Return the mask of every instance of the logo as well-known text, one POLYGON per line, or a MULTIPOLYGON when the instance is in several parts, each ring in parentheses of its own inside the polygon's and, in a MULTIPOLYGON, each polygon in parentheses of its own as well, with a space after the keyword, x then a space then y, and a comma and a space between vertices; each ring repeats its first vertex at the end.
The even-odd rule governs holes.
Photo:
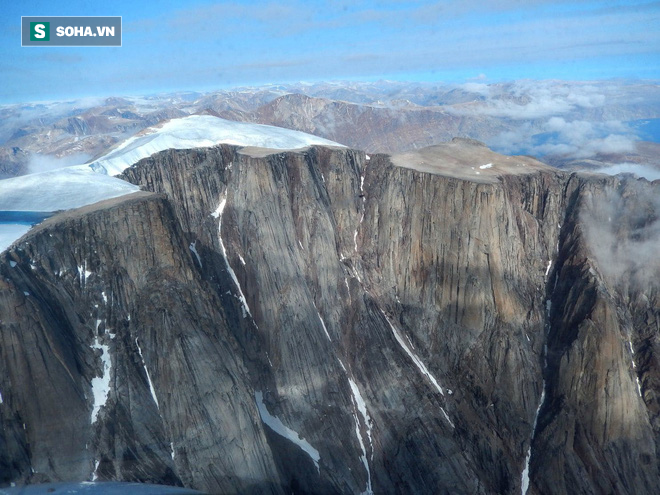
POLYGON ((50 41, 50 22, 30 22, 30 41, 50 41))
POLYGON ((27 47, 76 46, 98 47, 107 46, 122 47, 122 20, 121 16, 21 16, 21 46, 27 47))

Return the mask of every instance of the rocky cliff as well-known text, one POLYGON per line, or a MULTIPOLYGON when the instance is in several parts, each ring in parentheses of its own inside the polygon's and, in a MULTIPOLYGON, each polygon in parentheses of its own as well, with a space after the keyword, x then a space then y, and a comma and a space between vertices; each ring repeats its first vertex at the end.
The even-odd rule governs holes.
POLYGON ((461 140, 415 154, 391 157, 338 148, 314 147, 288 152, 226 146, 161 152, 127 169, 122 177, 147 191, 51 217, 0 257, 0 483, 91 479, 160 482, 216 493, 521 493, 652 493, 660 483, 660 372, 657 359, 660 318, 658 244, 659 182, 564 174, 525 157, 503 157, 472 141, 461 140))

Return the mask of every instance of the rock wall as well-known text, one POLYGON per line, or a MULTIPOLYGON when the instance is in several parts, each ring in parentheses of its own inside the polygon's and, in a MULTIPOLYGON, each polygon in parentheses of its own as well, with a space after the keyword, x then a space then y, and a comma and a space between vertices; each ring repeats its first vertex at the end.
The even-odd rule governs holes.
POLYGON ((622 202, 609 240, 626 239, 632 250, 653 245, 658 215, 658 183, 571 175, 549 170, 502 176, 492 183, 481 183, 394 166, 387 155, 368 156, 356 150, 315 147, 289 153, 223 146, 162 152, 129 168, 123 177, 149 191, 51 218, 1 257, 0 388, 1 393, 0 482, 87 479, 156 481, 214 492, 414 493, 651 493, 659 483, 657 445, 660 429, 656 354, 660 307, 654 266, 626 265, 615 271, 593 232, 602 200, 614 194, 622 202), (101 382, 109 391, 102 407, 91 397, 101 382), (108 370, 102 369, 106 351, 111 357, 108 370))

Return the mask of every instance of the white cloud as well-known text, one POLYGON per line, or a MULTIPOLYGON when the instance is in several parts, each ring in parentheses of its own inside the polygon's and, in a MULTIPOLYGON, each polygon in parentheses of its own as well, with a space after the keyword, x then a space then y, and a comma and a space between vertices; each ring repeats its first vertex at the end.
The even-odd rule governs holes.
POLYGON ((596 169, 596 172, 612 175, 623 174, 633 174, 639 177, 643 177, 650 181, 660 180, 660 169, 645 165, 626 162, 596 169))
POLYGON ((68 155, 60 158, 50 155, 44 155, 36 153, 31 155, 28 164, 28 169, 29 173, 34 173, 45 172, 69 166, 84 164, 92 158, 92 155, 84 153, 74 154, 68 155))
POLYGON ((598 261, 599 269, 614 283, 639 283, 643 288, 651 284, 657 286, 660 282, 660 259, 657 254, 660 244, 660 201, 654 188, 647 183, 627 183, 623 192, 612 189, 605 190, 603 194, 595 194, 586 198, 586 204, 580 218, 585 228, 586 238, 589 246, 598 261))
POLYGON ((465 91, 482 95, 482 96, 489 97, 491 93, 489 85, 483 83, 469 82, 463 84, 462 87, 465 91))

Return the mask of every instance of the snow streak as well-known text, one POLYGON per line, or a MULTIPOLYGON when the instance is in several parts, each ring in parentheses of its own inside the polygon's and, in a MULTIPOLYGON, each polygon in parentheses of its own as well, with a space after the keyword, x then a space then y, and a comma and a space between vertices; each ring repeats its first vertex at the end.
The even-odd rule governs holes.
MULTIPOLYGON (((355 382, 350 377, 348 380, 353 396, 354 406, 356 410, 360 412, 367 435, 371 452, 371 460, 373 463, 373 445, 371 431, 372 433, 372 423, 367 410, 366 405, 355 382)), ((360 429, 360 423, 357 414, 354 413, 355 429, 357 438, 361 448, 362 454, 361 459, 367 473, 367 484, 363 493, 369 495, 373 495, 370 467, 367 457, 367 453, 360 429)))
POLYGON ((363 465, 367 473, 367 484, 362 495, 373 495, 370 467, 367 457, 367 452, 360 428, 360 421, 357 414, 359 412, 362 417, 362 421, 366 431, 371 451, 371 461, 373 462, 372 422, 367 410, 365 402, 354 380, 348 374, 347 370, 342 361, 338 359, 340 365, 346 374, 352 394, 352 398, 354 409, 354 413, 355 431, 362 454, 360 458, 363 465))
POLYGON ((141 360, 144 370, 146 374, 151 393, 153 400, 159 410, 159 405, 153 384, 142 353, 141 348, 139 344, 138 338, 136 337, 135 341, 141 360))
POLYGON ((323 319, 320 314, 317 308, 317 314, 318 316, 324 331, 329 341, 331 341, 332 340, 327 329, 323 319))
POLYGON ((243 318, 246 318, 249 313, 252 317, 248 304, 236 275, 229 262, 226 249, 222 237, 221 229, 222 223, 222 217, 226 203, 226 197, 224 197, 217 208, 212 214, 215 218, 219 219, 218 230, 218 237, 227 269, 239 292, 238 298, 242 304, 242 308, 243 318))
MULTIPOLYGON (((445 396, 443 389, 432 374, 428 370, 421 360, 409 347, 400 333, 390 321, 385 312, 381 309, 382 313, 389 325, 396 340, 413 362, 421 373, 426 376, 431 383, 441 395, 445 396)), ((440 407, 440 409, 448 423, 454 428, 455 426, 448 415, 444 408, 440 407)))
POLYGON ((640 381, 636 371, 635 371, 637 368, 634 356, 635 356, 635 353, 632 342, 629 337, 628 342, 631 354, 631 362, 633 370, 635 374, 637 389, 639 397, 642 397, 642 394, 640 381))
POLYGON ((382 309, 381 311, 389 325, 396 340, 408 355, 422 374, 426 376, 436 389, 444 396, 444 391, 435 378, 428 370, 422 361, 412 351, 408 346, 399 332, 390 321, 382 309))
MULTIPOLYGON (((530 479, 529 478, 529 470, 532 451, 532 445, 535 438, 539 415, 544 404, 546 395, 545 396, 546 383, 543 377, 542 388, 542 392, 535 415, 530 443, 525 460, 525 466, 521 474, 521 494, 526 495, 529 488, 530 479)), ((550 321, 552 306, 552 302, 549 298, 546 302, 546 335, 549 331, 550 321)), ((544 373, 547 366, 547 342, 543 349, 543 359, 544 359, 542 372, 544 373)), ((546 281, 551 269, 552 260, 549 260, 547 268, 545 273, 546 281)), ((558 274, 555 274, 555 287, 557 283, 558 274)), ((558 241, 556 249, 558 253, 559 243, 558 241)))
POLYGON ((536 431, 539 414, 545 400, 545 381, 544 383, 544 388, 537 408, 533 425, 533 430, 532 437, 530 443, 526 456, 525 463, 525 467, 522 473, 521 480, 521 491, 522 495, 526 495, 529 488, 529 465, 531 458, 531 443, 534 439, 536 431))
POLYGON ((255 397, 260 415, 263 422, 276 433, 294 443, 308 455, 312 460, 320 475, 320 470, 319 466, 320 456, 319 452, 296 432, 284 425, 280 419, 270 414, 263 400, 263 393, 260 391, 255 391, 255 397))

